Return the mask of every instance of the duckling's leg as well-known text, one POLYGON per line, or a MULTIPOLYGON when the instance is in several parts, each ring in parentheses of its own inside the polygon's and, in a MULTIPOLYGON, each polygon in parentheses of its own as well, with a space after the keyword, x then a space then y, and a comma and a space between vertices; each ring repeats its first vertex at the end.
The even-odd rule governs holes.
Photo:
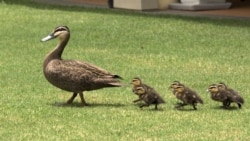
POLYGON ((85 100, 83 94, 83 92, 80 92, 79 95, 81 99, 83 106, 88 106, 88 105, 85 100))
POLYGON ((175 106, 175 108, 179 109, 180 108, 185 106, 189 104, 183 103, 180 104, 175 106))
POLYGON ((155 110, 159 109, 157 108, 158 104, 155 104, 155 110))
POLYGON ((196 104, 196 103, 193 103, 192 105, 195 111, 196 109, 197 111, 196 104))
POLYGON ((141 99, 137 99, 133 101, 135 103, 141 101, 141 99))
POLYGON ((239 108, 240 110, 241 108, 241 103, 237 103, 237 104, 239 108))
POLYGON ((72 104, 72 103, 74 99, 77 95, 77 93, 73 93, 72 97, 67 101, 67 104, 72 104))
POLYGON ((223 101, 223 108, 228 109, 230 106, 231 102, 229 101, 223 101))
POLYGON ((230 107, 231 102, 229 100, 226 102, 226 106, 229 107, 230 107))
POLYGON ((148 108, 149 104, 144 104, 138 107, 142 108, 146 106, 147 106, 148 108))

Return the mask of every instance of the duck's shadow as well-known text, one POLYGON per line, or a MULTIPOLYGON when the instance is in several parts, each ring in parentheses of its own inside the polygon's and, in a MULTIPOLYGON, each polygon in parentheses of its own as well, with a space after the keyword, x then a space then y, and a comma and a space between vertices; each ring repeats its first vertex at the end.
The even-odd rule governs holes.
POLYGON ((88 108, 103 107, 110 107, 117 108, 126 106, 124 104, 116 103, 110 103, 112 104, 106 103, 88 103, 88 105, 87 106, 83 106, 83 104, 82 103, 74 102, 72 104, 68 104, 64 102, 57 102, 53 103, 51 103, 47 104, 55 107, 65 107, 80 108, 88 108))

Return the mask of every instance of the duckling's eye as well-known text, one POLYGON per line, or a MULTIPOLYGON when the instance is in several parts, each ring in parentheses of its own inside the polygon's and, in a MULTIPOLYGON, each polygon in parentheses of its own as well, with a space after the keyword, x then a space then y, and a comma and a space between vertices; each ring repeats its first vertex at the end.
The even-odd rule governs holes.
POLYGON ((133 80, 131 81, 133 82, 140 82, 136 79, 135 79, 133 80))
POLYGON ((217 88, 215 87, 210 88, 213 90, 217 88))

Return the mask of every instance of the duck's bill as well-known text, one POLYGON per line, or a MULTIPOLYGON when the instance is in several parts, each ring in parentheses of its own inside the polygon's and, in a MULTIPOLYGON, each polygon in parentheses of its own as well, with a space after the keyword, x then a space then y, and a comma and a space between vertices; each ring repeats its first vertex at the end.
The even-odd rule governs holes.
POLYGON ((40 40, 43 42, 53 39, 55 37, 53 35, 49 35, 47 36, 40 40))

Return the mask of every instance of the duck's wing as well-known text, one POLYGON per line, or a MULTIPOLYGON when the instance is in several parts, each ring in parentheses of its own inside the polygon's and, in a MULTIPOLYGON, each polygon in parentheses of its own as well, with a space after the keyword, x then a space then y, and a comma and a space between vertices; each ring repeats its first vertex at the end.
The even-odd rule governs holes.
POLYGON ((147 92, 149 99, 156 101, 159 105, 161 103, 165 103, 165 102, 159 93, 152 87, 148 85, 144 84, 144 88, 145 86, 147 88, 147 92))
POLYGON ((68 66, 72 67, 76 69, 81 70, 88 72, 92 72, 94 74, 99 77, 109 77, 121 79, 123 78, 118 75, 113 74, 104 69, 101 68, 93 64, 87 62, 83 62, 75 60, 63 60, 63 63, 68 66))
POLYGON ((95 65, 85 62, 78 61, 74 60, 54 60, 49 63, 48 64, 46 68, 46 72, 50 73, 50 77, 54 77, 54 80, 59 79, 62 81, 65 81, 75 83, 78 85, 82 84, 86 84, 93 85, 93 86, 90 87, 94 87, 94 85, 98 86, 102 87, 115 86, 120 86, 122 85, 118 79, 123 79, 119 76, 111 73, 95 65))
POLYGON ((191 101, 191 103, 195 101, 195 102, 199 102, 199 103, 203 104, 203 100, 202 99, 197 93, 197 92, 189 88, 190 89, 186 89, 186 93, 185 91, 186 96, 189 101, 190 103, 191 101))
POLYGON ((238 94, 240 93, 235 90, 230 88, 229 87, 227 91, 231 94, 229 98, 232 98, 230 99, 234 102, 239 102, 243 104, 244 102, 243 96, 242 98, 240 94, 238 94))

